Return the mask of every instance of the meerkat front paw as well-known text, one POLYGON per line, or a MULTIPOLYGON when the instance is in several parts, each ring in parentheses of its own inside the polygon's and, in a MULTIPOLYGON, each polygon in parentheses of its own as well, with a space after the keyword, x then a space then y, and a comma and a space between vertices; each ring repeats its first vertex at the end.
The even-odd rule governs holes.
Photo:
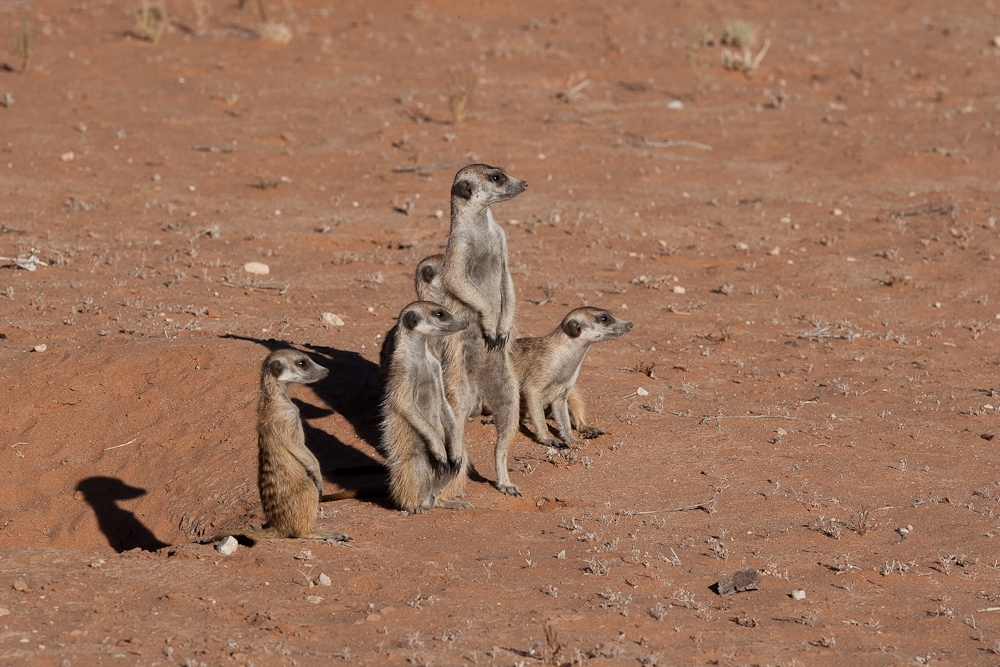
POLYGON ((504 484, 497 483, 496 487, 500 492, 505 494, 518 497, 522 495, 520 490, 518 486, 512 483, 508 483, 504 484))
POLYGON ((538 440, 540 441, 538 442, 544 446, 559 449, 563 449, 568 447, 567 443, 561 440, 554 438, 546 438, 538 440))
POLYGON ((501 350, 505 347, 509 336, 505 335, 492 335, 484 332, 485 345, 488 351, 501 350))
POLYGON ((586 439, 593 439, 605 434, 606 432, 602 429, 594 426, 584 425, 577 430, 580 436, 586 439))
POLYGON ((332 542, 347 542, 353 540, 350 536, 341 532, 320 532, 316 535, 325 541, 332 542))

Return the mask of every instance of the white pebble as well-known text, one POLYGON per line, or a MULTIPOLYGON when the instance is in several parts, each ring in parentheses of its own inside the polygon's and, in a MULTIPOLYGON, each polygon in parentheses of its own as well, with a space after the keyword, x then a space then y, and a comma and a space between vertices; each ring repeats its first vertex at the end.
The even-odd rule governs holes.
POLYGON ((316 584, 322 586, 328 587, 332 585, 332 581, 330 577, 324 573, 321 573, 316 580, 316 584))
POLYGON ((686 293, 686 289, 682 286, 678 285, 674 285, 672 288, 673 293, 677 294, 681 294, 681 295, 686 293))
POLYGON ((47 345, 45 344, 40 344, 38 345, 37 345, 32 348, 34 352, 41 353, 46 351, 47 349, 47 345))
POLYGON ((837 208, 833 209, 832 214, 835 216, 841 216, 843 213, 841 209, 837 208))
POLYGON ((0 616, 10 615, 9 614, 11 613, 8 608, 0 607, 0 616))
POLYGON ((801 600, 806 598, 806 591, 803 589, 792 589, 791 594, 792 598, 796 600, 801 600))
POLYGON ((333 313, 328 312, 324 312, 321 316, 321 320, 327 327, 338 326, 344 326, 344 322, 341 317, 333 313))
POLYGON ((310 595, 306 597, 307 601, 314 604, 317 604, 323 601, 323 597, 314 595, 310 595))
POLYGON ((245 272, 256 275, 268 275, 270 271, 269 265, 259 262, 246 262, 243 268, 245 272))
POLYGON ((75 160, 75 153, 72 151, 62 153, 59 159, 64 162, 70 162, 75 160))
POLYGON ((648 390, 647 390, 642 387, 638 387, 636 391, 636 395, 645 397, 649 395, 649 394, 648 390))
POLYGON ((902 527, 897 530, 902 534, 907 534, 911 531, 909 528, 902 527))
POLYGON ((223 556, 228 556, 235 552, 239 545, 235 537, 231 536, 227 536, 217 543, 214 548, 223 556))
POLYGON ((675 99, 667 104, 667 108, 671 110, 684 110, 684 105, 682 101, 675 99))
POLYGON ((565 549, 559 552, 556 556, 557 559, 565 559, 566 557, 566 553, 565 549))

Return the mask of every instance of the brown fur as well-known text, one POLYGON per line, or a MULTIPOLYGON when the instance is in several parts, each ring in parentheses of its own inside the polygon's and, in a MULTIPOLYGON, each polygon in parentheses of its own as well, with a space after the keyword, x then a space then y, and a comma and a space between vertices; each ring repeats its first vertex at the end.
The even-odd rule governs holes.
POLYGON ((582 363, 591 344, 616 338, 632 329, 632 323, 614 317, 609 311, 591 307, 572 310, 554 331, 542 337, 516 339, 512 346, 512 360, 520 385, 523 410, 531 420, 537 441, 548 446, 562 446, 579 443, 571 432, 574 425, 582 437, 595 437, 604 433, 601 429, 585 424, 585 405, 575 385, 582 363), (550 409, 558 428, 561 440, 555 439, 550 433, 545 420, 545 408, 550 409))
POLYGON ((452 335, 469 327, 468 321, 454 316, 440 305, 419 300, 406 306, 399 315, 396 344, 390 364, 383 407, 382 444, 388 460, 390 496, 399 508, 412 513, 421 513, 434 507, 457 509, 472 507, 469 503, 455 499, 463 493, 466 478, 467 460, 461 438, 462 430, 446 398, 440 362, 430 351, 429 342, 435 338, 452 335))
POLYGON ((520 489, 511 482, 507 468, 507 451, 518 429, 518 388, 506 344, 512 332, 515 306, 515 293, 508 266, 507 236, 493 218, 490 206, 513 198, 525 190, 527 184, 506 174, 502 169, 480 164, 463 167, 457 174, 452 185, 451 208, 451 229, 441 271, 444 305, 457 316, 469 320, 471 326, 464 333, 446 339, 443 360, 445 384, 449 401, 459 419, 459 429, 464 429, 464 419, 478 411, 481 401, 491 406, 497 430, 497 439, 494 451, 498 489, 507 494, 520 495, 520 489))

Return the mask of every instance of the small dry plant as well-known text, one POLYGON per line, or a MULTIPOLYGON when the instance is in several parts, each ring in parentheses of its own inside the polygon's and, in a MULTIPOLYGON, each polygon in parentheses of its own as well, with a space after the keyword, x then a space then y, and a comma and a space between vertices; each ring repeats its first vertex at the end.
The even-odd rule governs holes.
POLYGON ((755 26, 745 21, 737 20, 729 23, 724 26, 721 44, 725 47, 722 52, 722 62, 724 69, 741 72, 750 78, 760 64, 769 49, 770 41, 766 40, 760 51, 754 54, 753 49, 757 40, 757 30, 755 26))
POLYGON ((166 29, 168 22, 167 12, 163 3, 158 1, 143 0, 135 12, 136 34, 141 38, 154 43, 158 41, 166 29))
POLYGON ((476 86, 476 78, 474 74, 469 73, 450 83, 447 89, 447 97, 448 103, 452 116, 453 124, 458 125, 464 120, 471 106, 472 100, 476 86))
POLYGON ((8 26, 12 53, 20 62, 19 71, 23 74, 27 72, 35 42, 33 31, 26 16, 21 18, 19 28, 17 26, 13 16, 10 16, 8 26))

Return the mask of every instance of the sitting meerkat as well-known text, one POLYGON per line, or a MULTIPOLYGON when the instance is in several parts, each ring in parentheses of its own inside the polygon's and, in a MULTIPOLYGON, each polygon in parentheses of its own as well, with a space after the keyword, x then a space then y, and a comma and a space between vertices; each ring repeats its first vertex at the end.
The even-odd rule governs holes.
POLYGON ((453 509, 469 508, 472 504, 454 499, 464 491, 467 459, 462 442, 462 430, 446 397, 440 361, 430 351, 429 342, 435 338, 452 335, 469 328, 469 321, 454 316, 442 306, 425 300, 406 305, 399 315, 396 342, 389 365, 383 409, 382 436, 383 451, 388 459, 390 496, 399 508, 412 513, 422 513, 434 507, 453 509))
MULTIPOLYGON (((428 301, 436 303, 442 303, 443 299, 440 274, 443 254, 436 254, 424 258, 418 265, 415 272, 414 283, 418 301, 428 301)), ((379 360, 380 372, 383 382, 387 379, 389 368, 396 343, 399 325, 398 321, 386 334, 381 347, 379 360)), ((443 339, 434 336, 429 342, 432 354, 440 360, 443 353, 443 339)))
POLYGON ((261 532, 249 536, 346 540, 351 539, 342 532, 318 532, 314 528, 323 487, 323 481, 318 459, 306 446, 299 410, 288 396, 288 385, 293 382, 308 384, 325 378, 329 371, 316 363, 307 355, 297 350, 285 349, 272 352, 262 363, 257 423, 259 460, 258 485, 262 506, 267 523, 261 532))
POLYGON ((584 424, 584 402, 574 386, 586 354, 591 344, 616 338, 631 330, 632 322, 619 319, 606 310, 592 307, 583 307, 572 310, 554 331, 544 336, 515 339, 512 345, 512 361, 520 386, 522 409, 531 420, 537 441, 544 445, 557 447, 579 443, 572 434, 571 423, 584 438, 595 437, 604 433, 601 429, 584 424), (545 408, 550 408, 562 441, 553 438, 546 424, 545 408))

